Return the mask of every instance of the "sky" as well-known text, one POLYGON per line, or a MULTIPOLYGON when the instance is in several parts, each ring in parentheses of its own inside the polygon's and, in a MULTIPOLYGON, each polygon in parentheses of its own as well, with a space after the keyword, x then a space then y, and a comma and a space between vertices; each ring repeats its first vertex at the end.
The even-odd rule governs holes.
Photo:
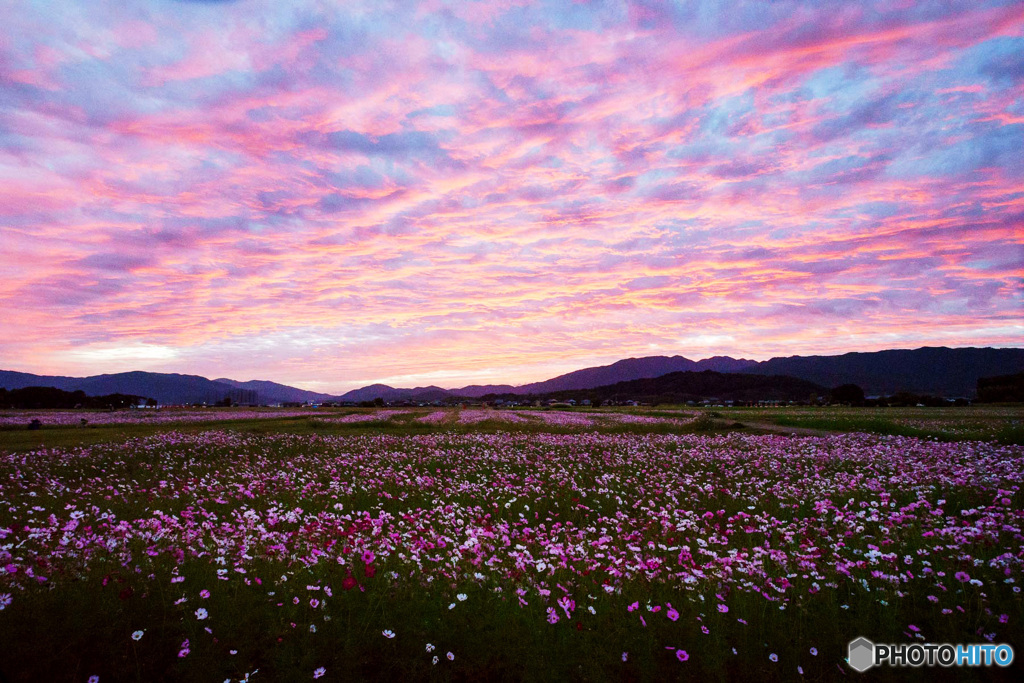
POLYGON ((78 376, 138 369, 279 382, 336 393, 377 381, 400 386, 527 382, 628 357, 656 355, 767 357, 933 346, 1024 347, 1024 5, 1019 2, 476 2, 358 2, 230 0, 0 1, 0 369, 78 376))

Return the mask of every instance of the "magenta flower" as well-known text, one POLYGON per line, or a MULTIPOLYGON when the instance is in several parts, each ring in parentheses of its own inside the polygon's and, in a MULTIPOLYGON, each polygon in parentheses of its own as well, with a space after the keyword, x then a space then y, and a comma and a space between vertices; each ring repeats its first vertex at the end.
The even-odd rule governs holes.
POLYGON ((316 679, 320 678, 325 675, 326 671, 326 667, 320 667, 315 669, 313 673, 313 678, 316 679))
POLYGON ((687 651, 680 649, 676 651, 676 658, 681 662, 686 662, 689 658, 687 651))
POLYGON ((718 604, 717 607, 718 612, 722 613, 726 613, 730 611, 727 605, 723 604, 718 604))

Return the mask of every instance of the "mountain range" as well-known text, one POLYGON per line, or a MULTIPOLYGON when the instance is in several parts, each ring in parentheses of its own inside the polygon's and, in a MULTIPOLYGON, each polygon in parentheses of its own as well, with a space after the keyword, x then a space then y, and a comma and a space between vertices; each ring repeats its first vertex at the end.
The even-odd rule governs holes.
POLYGON ((752 375, 784 375, 828 388, 850 383, 859 385, 867 395, 889 395, 902 391, 948 397, 973 397, 979 378, 1024 372, 1024 349, 922 347, 918 349, 847 353, 842 355, 777 357, 762 362, 721 356, 695 361, 679 356, 655 356, 625 359, 608 365, 582 369, 539 382, 520 385, 472 385, 456 389, 435 387, 397 388, 378 383, 335 396, 262 380, 240 381, 224 378, 212 380, 200 376, 135 371, 86 377, 49 376, 0 370, 0 387, 15 389, 30 386, 49 386, 68 391, 83 390, 88 396, 118 393, 148 396, 166 404, 202 402, 211 403, 230 397, 234 402, 292 402, 337 400, 359 402, 380 398, 387 402, 449 400, 461 397, 476 398, 492 394, 536 395, 595 388, 628 381, 648 379, 678 372, 713 372, 752 375))

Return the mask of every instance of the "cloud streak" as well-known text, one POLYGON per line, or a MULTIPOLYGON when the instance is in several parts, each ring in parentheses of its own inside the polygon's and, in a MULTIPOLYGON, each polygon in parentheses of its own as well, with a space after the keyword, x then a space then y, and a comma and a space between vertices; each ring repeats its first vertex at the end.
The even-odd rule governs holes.
POLYGON ((337 390, 380 378, 442 372, 446 378, 520 383, 595 362, 655 353, 763 356, 929 345, 1020 345, 1024 261, 1024 100, 1021 96, 1024 11, 1019 3, 918 3, 900 10, 884 2, 832 9, 794 2, 736 9, 712 2, 681 8, 672 3, 397 3, 385 14, 370 4, 175 2, 77 4, 58 14, 25 2, 12 9, 0 52, 0 300, 6 327, 0 357, 12 369, 74 373, 127 369, 126 358, 160 369, 266 378, 337 390), (132 355, 136 348, 172 349, 173 353, 132 355))

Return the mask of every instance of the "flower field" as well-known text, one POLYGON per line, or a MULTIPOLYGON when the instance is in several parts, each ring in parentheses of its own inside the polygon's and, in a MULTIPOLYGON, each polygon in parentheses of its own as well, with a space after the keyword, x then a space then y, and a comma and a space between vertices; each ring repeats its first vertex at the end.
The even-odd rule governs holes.
MULTIPOLYGON (((877 642, 1008 642, 1021 653, 1024 447, 986 442, 943 443, 899 436, 851 434, 820 438, 742 435, 565 433, 277 434, 167 432, 118 444, 0 454, 0 642, 5 643, 0 675, 11 681, 230 680, 727 680, 833 680, 859 676, 844 663, 846 642, 863 635, 877 642)), ((1015 677, 1020 671, 906 669, 901 676, 1015 677)))

